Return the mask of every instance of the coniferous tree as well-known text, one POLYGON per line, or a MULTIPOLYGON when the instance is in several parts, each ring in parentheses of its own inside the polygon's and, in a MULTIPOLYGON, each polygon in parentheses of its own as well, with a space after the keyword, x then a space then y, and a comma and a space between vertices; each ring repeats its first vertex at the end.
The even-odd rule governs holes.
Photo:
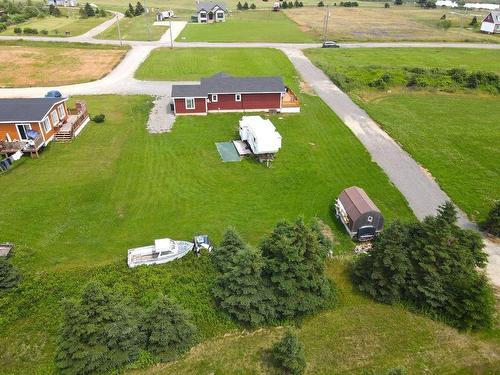
POLYGON ((138 16, 144 13, 145 11, 144 7, 143 6, 140 2, 137 2, 134 12, 134 15, 137 16, 138 16))
POLYGON ((249 8, 248 2, 245 2, 243 5, 242 9, 244 10, 248 10, 249 8))
POLYGON ((271 235, 264 240, 261 247, 265 262, 264 276, 267 284, 271 287, 276 301, 276 309, 278 318, 282 319, 293 318, 312 312, 322 307, 332 292, 330 283, 324 274, 324 263, 328 250, 322 243, 317 231, 306 225, 300 218, 293 224, 283 222, 278 224, 271 235))
POLYGON ((16 287, 20 279, 20 275, 16 268, 12 265, 8 259, 1 257, 0 260, 0 290, 7 290, 16 287))
POLYGON ((225 268, 223 272, 219 276, 213 289, 213 294, 218 304, 222 310, 239 322, 247 325, 254 326, 270 321, 274 318, 274 313, 272 297, 268 289, 264 287, 262 276, 263 260, 259 251, 251 248, 245 248, 237 251, 233 258, 232 263, 225 268))
POLYGON ((84 289, 81 301, 65 301, 63 321, 61 326, 60 335, 56 357, 57 366, 63 374, 81 374, 105 372, 135 360, 138 356, 141 336, 139 331, 135 312, 117 296, 112 293, 100 284, 92 281, 84 289))
POLYGON ((145 314, 142 327, 146 340, 146 349, 153 354, 157 356, 163 361, 169 361, 174 359, 177 355, 185 352, 195 343, 196 337, 196 328, 189 320, 187 313, 180 307, 173 303, 166 296, 161 296, 151 307, 145 314))
POLYGON ((84 7, 84 11, 87 17, 91 17, 95 16, 95 13, 93 7, 88 3, 86 3, 84 7))
POLYGON ((285 374, 296 375, 300 375, 304 373, 306 366, 304 351, 303 347, 297 336, 290 331, 287 331, 281 340, 274 345, 272 349, 272 358, 275 365, 285 374))
POLYGON ((243 6, 240 1, 239 1, 237 5, 237 9, 241 11, 242 9, 243 11, 243 6))
POLYGON ((497 201, 493 207, 488 214, 487 218, 481 225, 481 229, 487 232, 496 237, 500 237, 500 201, 497 201))
POLYGON ((225 232, 222 240, 219 246, 215 247, 212 254, 212 257, 214 264, 219 271, 223 273, 228 270, 233 261, 234 256, 238 251, 246 249, 246 245, 245 244, 237 232, 233 229, 229 228, 225 232))
POLYGON ((483 249, 484 245, 479 234, 469 230, 464 230, 456 225, 457 212, 454 206, 448 202, 440 207, 435 217, 427 217, 420 223, 405 224, 393 223, 375 242, 370 254, 362 256, 357 260, 353 268, 353 280, 360 289, 381 302, 392 303, 402 300, 433 315, 445 317, 450 324, 459 328, 474 329, 491 326, 494 311, 495 301, 492 289, 485 275, 477 269, 485 267, 487 259, 483 249))

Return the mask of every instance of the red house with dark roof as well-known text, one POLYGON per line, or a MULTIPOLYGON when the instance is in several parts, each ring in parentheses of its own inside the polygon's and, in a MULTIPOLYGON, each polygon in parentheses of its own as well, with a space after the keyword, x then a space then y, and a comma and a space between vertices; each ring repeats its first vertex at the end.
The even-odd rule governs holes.
POLYGON ((298 99, 292 91, 284 85, 281 77, 233 77, 224 73, 220 73, 208 78, 203 78, 199 85, 173 85, 172 92, 174 111, 175 115, 204 115, 214 112, 266 112, 270 111, 283 112, 300 112, 300 105, 298 99))

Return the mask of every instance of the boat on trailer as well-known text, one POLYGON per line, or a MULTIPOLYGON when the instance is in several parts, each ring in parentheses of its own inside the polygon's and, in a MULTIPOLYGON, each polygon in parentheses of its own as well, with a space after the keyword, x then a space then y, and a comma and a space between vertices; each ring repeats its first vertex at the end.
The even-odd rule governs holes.
POLYGON ((130 268, 136 267, 142 265, 148 265, 161 264, 169 262, 184 256, 192 250, 194 246, 194 243, 186 241, 177 241, 167 238, 155 240, 154 245, 130 249, 128 251, 128 258, 127 263, 130 268))

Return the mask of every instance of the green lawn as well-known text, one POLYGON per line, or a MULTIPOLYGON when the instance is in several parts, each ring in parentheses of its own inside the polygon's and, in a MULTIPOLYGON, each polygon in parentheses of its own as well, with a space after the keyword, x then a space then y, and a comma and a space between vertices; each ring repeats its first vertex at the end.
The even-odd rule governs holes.
POLYGON ((189 23, 176 40, 182 42, 196 42, 200 41, 209 42, 310 42, 316 41, 314 37, 301 31, 298 26, 281 12, 276 13, 269 11, 247 11, 245 12, 235 12, 230 15, 224 23, 205 24, 189 23))
MULTIPOLYGON (((305 320, 297 331, 304 346, 307 365, 306 374, 344 375, 373 374, 386 374, 390 368, 404 367, 408 374, 494 374, 500 365, 498 342, 487 343, 467 334, 461 334, 447 326, 413 314, 400 306, 389 306, 376 303, 354 292, 345 274, 346 260, 336 259, 329 262, 328 272, 341 289, 338 307, 305 320)), ((183 358, 173 363, 142 371, 133 372, 133 374, 180 374, 278 374, 269 364, 267 351, 283 334, 284 328, 278 327, 249 332, 234 331, 207 341, 194 349, 183 358)))
POLYGON ((395 77, 406 68, 462 68, 468 71, 489 71, 500 74, 500 66, 497 62, 500 58, 500 50, 456 49, 374 49, 372 50, 340 50, 336 51, 308 50, 307 55, 335 81, 350 92, 351 96, 419 162, 434 176, 450 197, 473 219, 482 221, 495 200, 500 198, 499 178, 500 174, 499 160, 500 128, 498 119, 500 115, 499 96, 462 90, 454 94, 440 94, 431 89, 410 90, 398 85, 397 79, 388 85, 392 93, 368 87, 368 82, 388 71, 395 77))
POLYGON ((492 96, 460 95, 432 95, 415 93, 390 95, 377 100, 360 102, 363 106, 376 121, 426 168, 430 171, 450 197, 474 219, 484 219, 496 200, 500 198, 500 120, 499 98, 492 96))
MULTIPOLYGON (((162 26, 153 26, 153 22, 155 21, 155 14, 151 12, 149 16, 143 15, 131 18, 126 17, 120 20, 120 29, 122 40, 154 41, 159 40, 164 33, 168 30, 168 27, 162 26), (148 30, 147 25, 149 25, 149 33, 148 30)), ((119 39, 118 32, 118 27, 116 23, 107 29, 96 37, 98 39, 119 39)))
POLYGON ((168 48, 159 48, 152 51, 146 60, 136 72, 135 77, 142 80, 195 80, 212 75, 219 72, 225 72, 236 76, 257 75, 280 75, 291 78, 293 82, 299 76, 280 50, 264 48, 240 48, 214 49, 203 48, 199 49, 193 48, 179 48, 172 50, 168 48))
POLYGON ((64 16, 58 17, 48 16, 42 19, 34 18, 24 23, 10 26, 5 31, 0 33, 0 35, 15 35, 14 30, 15 27, 25 28, 26 27, 38 29, 39 34, 36 36, 45 36, 39 33, 42 30, 48 30, 48 36, 52 37, 57 36, 61 37, 68 36, 75 36, 83 34, 109 19, 111 16, 105 18, 97 17, 92 17, 85 19, 80 18, 78 14, 78 10, 73 9, 68 17, 64 16))

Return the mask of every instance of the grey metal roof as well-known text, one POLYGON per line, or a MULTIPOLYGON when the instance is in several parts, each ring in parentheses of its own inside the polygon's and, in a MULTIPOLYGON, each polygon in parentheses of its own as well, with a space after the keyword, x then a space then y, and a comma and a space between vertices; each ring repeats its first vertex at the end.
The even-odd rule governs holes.
POLYGON ((211 77, 202 79, 200 85, 173 85, 172 90, 172 97, 206 97, 210 94, 253 93, 264 93, 285 92, 285 86, 281 77, 233 77, 224 73, 219 73, 211 77))
POLYGON ((201 85, 172 85, 172 97, 207 97, 207 93, 206 92, 202 90, 201 85))
POLYGON ((209 78, 201 79, 201 86, 208 94, 227 93, 250 93, 273 92, 285 92, 285 87, 281 77, 233 77, 223 73, 219 73, 209 78))
POLYGON ((54 104, 68 100, 65 98, 18 98, 14 99, 0 99, 0 122, 18 122, 41 121, 54 104))
POLYGON ((213 8, 217 6, 226 12, 228 10, 224 2, 213 2, 209 1, 207 2, 197 2, 196 5, 196 11, 199 12, 202 10, 209 11, 213 9, 213 8))

